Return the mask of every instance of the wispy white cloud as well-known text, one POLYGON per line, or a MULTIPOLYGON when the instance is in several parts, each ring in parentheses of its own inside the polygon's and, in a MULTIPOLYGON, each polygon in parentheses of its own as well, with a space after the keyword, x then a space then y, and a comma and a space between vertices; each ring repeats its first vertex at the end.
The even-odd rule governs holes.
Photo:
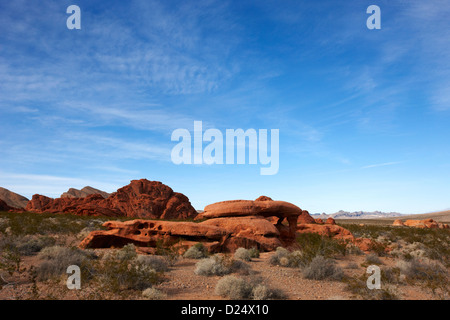
POLYGON ((403 163, 403 161, 399 161, 397 162, 390 162, 375 164, 364 166, 360 169, 366 169, 379 167, 395 165, 403 163))

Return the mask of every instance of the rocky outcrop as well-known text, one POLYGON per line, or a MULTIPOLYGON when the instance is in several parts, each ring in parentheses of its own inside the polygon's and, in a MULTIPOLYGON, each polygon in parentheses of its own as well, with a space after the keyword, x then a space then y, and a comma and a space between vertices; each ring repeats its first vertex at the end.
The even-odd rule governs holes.
POLYGON ((20 209, 25 208, 29 200, 26 198, 22 196, 7 189, 0 187, 0 199, 4 201, 8 206, 12 208, 16 208, 20 209))
POLYGON ((261 197, 254 201, 248 200, 236 200, 219 202, 206 206, 203 213, 198 218, 206 219, 221 218, 257 216, 263 218, 277 217, 276 226, 279 230, 281 238, 294 240, 298 218, 305 213, 298 207, 291 203, 283 201, 274 201, 267 197, 265 197, 261 201, 261 197), (282 223, 286 221, 287 223, 287 227, 282 223))
POLYGON ((93 188, 89 186, 87 186, 79 190, 74 188, 70 188, 68 191, 63 193, 60 197, 63 198, 83 198, 89 195, 96 194, 100 194, 103 198, 107 198, 111 195, 110 194, 101 190, 93 188))
POLYGON ((102 195, 98 194, 89 195, 83 198, 69 198, 67 197, 54 199, 39 195, 34 195, 25 208, 27 211, 40 213, 44 212, 55 213, 71 213, 79 215, 95 215, 131 217, 153 219, 192 219, 196 217, 197 213, 190 203, 188 198, 182 194, 174 192, 171 188, 159 182, 142 179, 140 180, 134 180, 128 185, 119 189, 114 193, 105 199, 102 195))
POLYGON ((103 231, 92 231, 80 244, 80 248, 100 248, 121 247, 128 243, 132 243, 141 248, 147 249, 159 246, 176 246, 178 250, 183 251, 197 243, 201 242, 211 253, 233 251, 240 247, 254 247, 264 251, 271 251, 282 244, 273 237, 277 235, 277 229, 269 226, 269 222, 263 219, 251 218, 231 218, 232 222, 227 219, 214 219, 200 223, 188 222, 176 222, 156 220, 135 220, 122 222, 118 221, 110 221, 103 224, 109 230, 103 231), (220 220, 228 220, 225 225, 220 220))
POLYGON ((300 208, 287 202, 279 201, 274 201, 267 197, 255 201, 245 200, 219 202, 205 207, 204 211, 196 219, 207 219, 199 223, 189 222, 173 222, 150 220, 136 220, 125 222, 108 222, 104 225, 110 230, 104 231, 94 231, 79 245, 84 248, 91 248, 121 246, 130 242, 142 247, 154 247, 158 242, 175 243, 180 244, 186 248, 198 242, 202 242, 209 248, 210 252, 226 252, 233 251, 240 247, 249 248, 256 248, 262 251, 272 251, 295 240, 297 219, 303 212, 300 208))
MULTIPOLYGON (((324 223, 316 223, 309 213, 290 203, 282 201, 275 201, 267 197, 260 197, 254 201, 247 200, 223 201, 206 206, 204 211, 196 217, 204 221, 196 223, 192 222, 172 222, 153 220, 136 220, 124 222, 111 221, 104 224, 109 230, 105 231, 94 231, 79 245, 84 248, 95 248, 120 247, 128 243, 132 243, 148 251, 155 248, 158 243, 175 244, 184 250, 199 242, 203 242, 210 252, 231 252, 241 247, 246 248, 257 248, 262 251, 271 251, 280 246, 285 246, 295 245, 295 238, 300 233, 315 233, 352 244, 360 247, 364 252, 373 244, 370 240, 356 238, 346 229, 335 224, 334 219, 329 219, 324 223)), ((131 190, 126 193, 131 194, 131 190)))
POLYGON ((398 219, 393 222, 393 226, 403 226, 419 228, 428 229, 438 229, 436 228, 443 229, 448 229, 450 225, 446 224, 437 222, 432 219, 416 220, 407 220, 403 222, 402 220, 398 219))
POLYGON ((299 224, 297 227, 297 233, 316 233, 321 235, 335 239, 342 240, 346 240, 353 241, 355 238, 350 231, 344 228, 337 225, 323 224, 299 224))
POLYGON ((3 211, 10 211, 12 208, 8 206, 8 204, 4 201, 0 199, 0 212, 3 211))
POLYGON ((247 248, 257 248, 263 251, 270 251, 274 250, 278 247, 283 245, 280 232, 274 224, 260 216, 251 216, 247 217, 235 217, 208 219, 200 224, 210 226, 214 226, 226 231, 230 235, 224 242, 224 246, 227 251, 233 251, 240 247, 247 248))

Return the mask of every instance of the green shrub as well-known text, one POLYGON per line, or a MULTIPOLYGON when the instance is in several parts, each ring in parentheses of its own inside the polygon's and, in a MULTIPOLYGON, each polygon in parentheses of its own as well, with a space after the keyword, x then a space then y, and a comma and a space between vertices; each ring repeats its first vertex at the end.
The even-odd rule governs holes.
POLYGON ((249 250, 251 259, 252 258, 259 258, 260 256, 260 251, 256 248, 252 248, 250 249, 249 250))
POLYGON ((345 255, 346 251, 347 243, 344 241, 332 239, 332 238, 313 233, 302 233, 298 234, 296 240, 299 246, 302 253, 303 259, 308 262, 312 261, 318 255, 322 256, 326 258, 330 258, 334 257, 338 255, 345 255))

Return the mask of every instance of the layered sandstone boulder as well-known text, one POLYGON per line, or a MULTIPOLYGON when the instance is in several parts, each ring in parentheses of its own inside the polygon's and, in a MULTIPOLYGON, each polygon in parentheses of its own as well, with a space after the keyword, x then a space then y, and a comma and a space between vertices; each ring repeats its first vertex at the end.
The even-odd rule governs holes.
POLYGON ((204 226, 197 223, 189 222, 177 222, 154 220, 147 220, 138 219, 124 222, 118 221, 109 221, 102 224, 109 230, 92 231, 80 244, 80 248, 100 248, 121 247, 129 243, 132 243, 139 247, 148 248, 154 248, 163 243, 168 246, 175 244, 182 246, 185 245, 188 247, 194 243, 201 242, 212 252, 217 251, 221 241, 227 237, 227 232, 219 228, 212 226, 204 226))
POLYGON ((142 179, 140 180, 134 180, 128 185, 119 189, 107 198, 100 194, 92 194, 82 198, 71 198, 67 197, 54 199, 39 195, 34 195, 25 208, 27 211, 40 213, 44 212, 55 213, 71 213, 79 215, 93 215, 116 216, 156 219, 191 219, 196 217, 197 213, 190 203, 188 198, 182 194, 174 192, 171 188, 159 182, 142 179))
POLYGON ((271 251, 282 244, 276 237, 278 233, 276 228, 264 219, 250 218, 232 218, 226 223, 214 219, 200 223, 188 222, 178 222, 155 220, 135 220, 122 222, 118 221, 110 221, 103 224, 109 230, 93 231, 79 244, 80 248, 102 248, 121 247, 128 243, 132 243, 141 248, 155 248, 159 245, 170 246, 176 245, 179 250, 183 251, 197 243, 201 242, 211 253, 235 251, 238 247, 255 248, 264 251, 271 251))
POLYGON ((226 241, 224 241, 224 245, 229 251, 233 251, 240 247, 249 248, 257 248, 262 251, 270 251, 274 250, 278 247, 283 245, 280 236, 280 232, 276 226, 262 216, 251 216, 247 217, 238 217, 218 218, 210 219, 200 223, 201 225, 214 226, 224 230, 230 235, 226 241))
MULTIPOLYGON (((239 217, 258 216, 262 218, 277 218, 276 225, 282 238, 290 239, 294 239, 295 235, 297 222, 300 216, 305 215, 305 212, 295 205, 291 203, 283 201, 274 201, 267 197, 262 198, 263 196, 254 201, 248 200, 235 200, 219 202, 206 206, 203 213, 198 218, 208 219, 219 218, 239 217), (288 226, 283 225, 283 221, 287 221, 288 226)), ((315 220, 311 218, 313 222, 315 220)))

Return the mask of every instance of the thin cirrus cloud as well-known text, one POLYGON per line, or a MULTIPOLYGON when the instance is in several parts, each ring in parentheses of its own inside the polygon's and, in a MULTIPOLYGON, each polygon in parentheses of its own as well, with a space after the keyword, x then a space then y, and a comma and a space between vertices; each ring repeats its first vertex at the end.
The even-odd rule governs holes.
POLYGON ((402 161, 398 161, 396 162, 388 162, 375 164, 364 166, 363 165, 362 169, 367 169, 380 167, 396 165, 403 163, 402 161))

